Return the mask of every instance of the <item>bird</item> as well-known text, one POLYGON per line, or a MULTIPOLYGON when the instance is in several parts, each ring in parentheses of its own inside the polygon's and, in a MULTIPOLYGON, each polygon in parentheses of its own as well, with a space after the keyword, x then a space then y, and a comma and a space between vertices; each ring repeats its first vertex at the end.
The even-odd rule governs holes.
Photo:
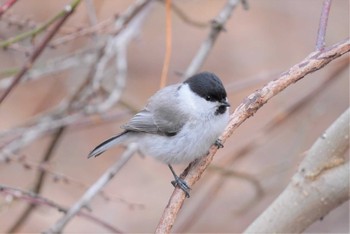
POLYGON ((111 147, 122 144, 136 143, 141 154, 151 156, 168 165, 175 179, 172 183, 174 187, 179 186, 185 193, 186 197, 189 197, 190 188, 183 179, 177 176, 171 164, 180 164, 187 163, 206 155, 213 144, 219 148, 223 147, 222 143, 218 139, 223 132, 229 121, 229 104, 226 91, 222 82, 218 76, 210 72, 201 72, 190 77, 183 82, 167 86, 161 89, 151 96, 144 108, 130 119, 127 123, 122 126, 122 132, 106 140, 97 146, 89 153, 88 158, 97 157, 111 147))

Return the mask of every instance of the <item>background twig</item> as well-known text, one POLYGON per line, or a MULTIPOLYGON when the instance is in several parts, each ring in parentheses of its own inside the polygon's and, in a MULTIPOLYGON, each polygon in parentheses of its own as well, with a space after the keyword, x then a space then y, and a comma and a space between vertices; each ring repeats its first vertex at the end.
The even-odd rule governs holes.
POLYGON ((328 19, 332 0, 324 0, 323 3, 322 11, 321 12, 321 16, 319 21, 319 25, 316 43, 316 50, 323 50, 325 46, 325 38, 327 26, 328 19))
POLYGON ((2 15, 18 1, 16 0, 7 0, 5 3, 0 6, 0 19, 2 15))
POLYGON ((83 208, 88 206, 92 198, 98 194, 103 187, 114 177, 125 164, 133 155, 137 150, 136 144, 130 144, 127 149, 122 155, 120 159, 116 161, 116 163, 109 168, 105 172, 85 193, 81 198, 81 199, 74 204, 61 219, 56 222, 46 233, 61 233, 66 224, 83 208))
POLYGON ((71 4, 66 6, 62 12, 62 15, 60 15, 60 18, 53 27, 45 36, 39 44, 35 49, 22 68, 14 78, 11 84, 3 93, 0 98, 0 105, 3 101, 7 96, 15 87, 20 81, 25 73, 32 67, 35 61, 46 47, 46 46, 53 37, 58 31, 59 29, 73 12, 80 2, 80 0, 74 0, 71 4))

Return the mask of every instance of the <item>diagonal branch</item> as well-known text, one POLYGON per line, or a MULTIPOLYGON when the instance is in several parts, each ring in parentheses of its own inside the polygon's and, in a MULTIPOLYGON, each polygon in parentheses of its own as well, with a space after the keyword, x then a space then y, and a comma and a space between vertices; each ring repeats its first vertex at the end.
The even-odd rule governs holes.
POLYGON ((212 24, 211 29, 207 38, 202 44, 199 49, 199 50, 194 58, 193 58, 191 63, 183 75, 183 78, 187 78, 191 76, 197 72, 203 64, 209 53, 213 47, 215 43, 215 42, 219 35, 225 28, 224 29, 225 24, 228 20, 230 17, 233 10, 241 1, 242 0, 228 0, 226 4, 220 12, 218 16, 213 20, 212 24))
POLYGON ((7 0, 4 4, 0 6, 0 19, 2 15, 18 1, 16 0, 7 0))
POLYGON ((47 231, 44 233, 61 233, 64 228, 72 218, 73 218, 79 213, 82 208, 87 207, 90 202, 102 189, 123 167, 127 162, 134 154, 137 150, 137 145, 132 143, 133 144, 128 145, 128 149, 122 154, 121 158, 114 163, 110 168, 106 170, 104 174, 97 180, 73 206, 68 210, 64 216, 60 219, 47 231))
MULTIPOLYGON (((275 80, 270 82, 260 89, 248 96, 236 109, 230 117, 230 123, 221 137, 222 142, 224 143, 242 123, 255 113, 269 100, 276 95, 281 92, 289 86, 298 81, 307 75, 320 69, 335 59, 350 51, 350 40, 346 38, 346 40, 327 48, 323 52, 319 51, 313 52, 302 61, 280 75, 280 77, 275 80)), ((185 195, 181 189, 176 188, 170 198, 169 202, 164 211, 156 230, 156 233, 169 233, 172 227, 185 199, 185 195)), ((199 179, 211 162, 217 150, 217 147, 213 146, 207 156, 195 161, 188 166, 181 177, 185 177, 185 182, 190 186, 194 185, 199 179)))

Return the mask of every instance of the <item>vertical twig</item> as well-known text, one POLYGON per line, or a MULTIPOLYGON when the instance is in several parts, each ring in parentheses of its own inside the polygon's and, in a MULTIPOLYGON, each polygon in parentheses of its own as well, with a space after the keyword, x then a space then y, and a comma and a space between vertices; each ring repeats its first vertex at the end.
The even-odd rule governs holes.
POLYGON ((333 0, 324 0, 321 14, 318 31, 316 43, 316 50, 321 51, 324 49, 325 45, 325 37, 328 19, 329 14, 332 1, 333 0))
POLYGON ((161 77, 160 88, 161 88, 165 87, 167 79, 170 62, 171 55, 172 49, 172 33, 171 6, 171 0, 166 0, 166 44, 165 57, 162 72, 161 77))
POLYGON ((42 41, 34 50, 22 68, 17 74, 14 78, 11 84, 4 92, 1 96, 0 99, 0 104, 3 102, 8 95, 15 87, 21 80, 24 75, 33 65, 35 61, 43 51, 46 47, 46 46, 53 37, 68 18, 74 11, 80 2, 80 0, 74 0, 71 4, 66 6, 64 9, 64 14, 62 17, 55 25, 45 36, 42 41))

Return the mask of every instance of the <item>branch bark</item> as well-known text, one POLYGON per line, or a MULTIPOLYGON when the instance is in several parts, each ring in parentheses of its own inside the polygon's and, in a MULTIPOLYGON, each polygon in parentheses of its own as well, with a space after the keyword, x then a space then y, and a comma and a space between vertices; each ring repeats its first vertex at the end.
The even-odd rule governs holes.
POLYGON ((310 225, 317 220, 325 216, 331 211, 349 199, 349 162, 345 162, 344 155, 349 148, 349 116, 350 110, 348 109, 329 127, 325 133, 321 135, 311 148, 306 157, 301 163, 298 170, 285 190, 280 195, 261 216, 256 219, 245 231, 245 233, 255 233, 259 232, 266 233, 301 233, 310 225))
MULTIPOLYGON (((236 109, 230 117, 230 123, 221 137, 223 144, 241 124, 255 113, 269 100, 276 95, 292 84, 298 81, 307 75, 320 69, 333 60, 350 51, 350 40, 346 38, 346 40, 327 48, 323 51, 319 51, 313 52, 302 61, 292 67, 275 80, 270 82, 260 89, 248 96, 236 109)), ((169 233, 175 221, 176 217, 182 206, 185 198, 185 195, 181 189, 175 188, 175 189, 169 200, 168 204, 164 211, 159 223, 156 229, 156 233, 169 233)), ((217 147, 213 146, 207 156, 195 161, 188 166, 182 175, 181 175, 189 186, 193 186, 199 179, 211 162, 217 150, 217 147)))

